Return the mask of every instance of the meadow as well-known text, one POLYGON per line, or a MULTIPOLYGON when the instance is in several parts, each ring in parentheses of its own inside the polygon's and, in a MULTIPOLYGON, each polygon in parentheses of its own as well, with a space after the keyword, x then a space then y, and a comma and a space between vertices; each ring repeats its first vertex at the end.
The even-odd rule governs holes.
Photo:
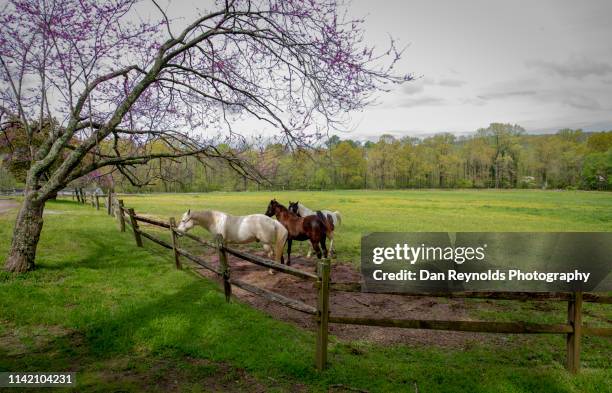
MULTIPOLYGON (((476 191, 466 190, 446 191, 434 190, 412 191, 350 191, 322 192, 276 191, 238 193, 220 192, 200 194, 147 194, 124 196, 125 205, 134 208, 137 213, 143 213, 165 219, 172 216, 178 220, 187 209, 198 210, 218 210, 237 215, 264 213, 269 202, 273 198, 287 206, 289 201, 298 201, 313 209, 340 210, 343 222, 337 231, 336 245, 339 259, 358 263, 361 235, 374 232, 465 231, 612 231, 612 194, 604 192, 518 190, 486 190, 476 191)), ((204 230, 199 230, 200 235, 207 236, 204 230)))
MULTIPOLYGON (((346 388, 375 392, 423 392, 612 392, 612 339, 600 337, 584 337, 581 373, 575 377, 564 371, 564 336, 483 335, 460 346, 424 345, 409 342, 388 346, 361 341, 341 341, 331 336, 329 369, 319 374, 313 368, 314 333, 280 321, 237 301, 226 304, 218 283, 203 279, 187 269, 175 271, 170 253, 147 241, 142 249, 135 248, 132 234, 118 232, 116 222, 103 212, 65 200, 48 203, 38 257, 38 269, 19 277, 0 272, 0 371, 76 370, 79 391, 242 391, 350 391, 346 388)), ((125 204, 138 212, 159 217, 179 217, 187 209, 217 209, 236 214, 263 212, 272 196, 285 203, 296 199, 313 208, 324 207, 342 211, 343 223, 337 234, 338 259, 357 261, 361 233, 382 231, 612 231, 612 195, 606 193, 521 191, 405 191, 389 192, 339 191, 335 192, 277 192, 123 196, 125 204)), ((566 304, 474 301, 470 318, 495 320, 564 321, 566 304)), ((600 324, 612 321, 611 306, 585 304, 585 322, 600 324)), ((7 252, 16 209, 0 214, 0 255, 7 252)))

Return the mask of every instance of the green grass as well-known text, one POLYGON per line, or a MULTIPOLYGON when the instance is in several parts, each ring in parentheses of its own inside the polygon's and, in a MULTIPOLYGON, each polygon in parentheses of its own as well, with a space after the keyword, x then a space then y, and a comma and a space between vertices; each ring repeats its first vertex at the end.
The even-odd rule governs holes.
MULTIPOLYGON (((38 270, 19 277, 0 273, 0 371, 78 371, 79 392, 98 391, 250 391, 254 390, 283 391, 327 391, 329 386, 340 384, 373 392, 413 392, 415 381, 422 392, 612 392, 612 339, 584 337, 582 357, 583 372, 575 377, 563 370, 564 336, 495 336, 457 349, 407 344, 387 347, 360 342, 338 342, 332 337, 330 348, 330 369, 320 374, 313 369, 314 334, 274 319, 239 302, 226 303, 217 283, 199 278, 191 272, 174 270, 170 254, 145 239, 145 249, 135 248, 131 233, 120 233, 110 217, 89 207, 62 201, 49 203, 38 255, 38 270)), ((337 238, 340 258, 355 254, 361 232, 385 230, 610 230, 611 194, 570 192, 349 192, 274 194, 279 200, 300 199, 306 204, 342 210, 345 220, 337 238)), ((201 209, 213 208, 239 214, 265 211, 269 194, 216 193, 203 195, 159 195, 123 198, 139 212, 178 217, 186 208, 201 209)), ((475 317, 503 320, 555 321, 564 319, 564 304, 505 302, 473 302, 475 317)), ((4 256, 9 246, 14 214, 0 215, 0 253, 4 256)), ((609 308, 588 306, 585 318, 600 323, 611 318, 609 308)))
POLYGON ((313 209, 339 210, 342 215, 342 225, 338 228, 336 245, 340 259, 358 263, 361 236, 366 233, 377 232, 458 231, 612 231, 612 194, 601 192, 517 190, 507 191, 486 190, 478 191, 461 190, 453 191, 436 191, 393 191, 273 192, 188 194, 155 194, 124 197, 126 206, 133 207, 136 212, 147 213, 165 219, 173 215, 178 220, 187 209, 198 210, 214 209, 237 215, 264 213, 271 198, 276 198, 287 206, 289 201, 298 200, 313 209))

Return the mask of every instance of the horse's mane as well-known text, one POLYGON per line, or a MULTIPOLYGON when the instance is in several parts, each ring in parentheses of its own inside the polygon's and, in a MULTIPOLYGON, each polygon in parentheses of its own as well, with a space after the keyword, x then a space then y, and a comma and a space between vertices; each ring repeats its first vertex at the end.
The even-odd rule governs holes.
POLYGON ((278 207, 283 211, 285 211, 293 214, 290 209, 279 202, 275 200, 274 201, 276 206, 278 207))
POLYGON ((311 209, 305 206, 305 205, 298 201, 298 212, 302 211, 307 214, 302 214, 305 215, 311 215, 316 212, 311 209))

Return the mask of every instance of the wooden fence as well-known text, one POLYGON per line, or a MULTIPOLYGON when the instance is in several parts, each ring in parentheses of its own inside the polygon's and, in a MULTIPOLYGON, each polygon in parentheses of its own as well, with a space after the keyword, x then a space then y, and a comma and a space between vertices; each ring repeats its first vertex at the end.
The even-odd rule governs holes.
MULTIPOLYGON (((143 247, 142 237, 173 251, 175 265, 177 269, 182 269, 181 256, 205 268, 219 276, 222 281, 226 300, 230 301, 233 286, 300 312, 312 315, 315 321, 317 337, 315 355, 315 364, 318 370, 323 370, 327 363, 329 323, 347 324, 402 328, 494 333, 521 334, 566 334, 566 368, 573 373, 578 373, 580 366, 580 355, 581 339, 583 335, 612 337, 612 328, 595 327, 582 324, 582 312, 583 302, 612 304, 612 296, 578 292, 486 292, 398 293, 394 295, 410 297, 419 296, 454 298, 468 298, 498 300, 537 301, 567 301, 567 322, 558 324, 544 324, 524 322, 472 321, 374 318, 331 315, 329 306, 330 292, 338 291, 347 292, 362 292, 361 282, 336 283, 330 281, 330 261, 325 259, 318 262, 316 274, 308 272, 229 247, 224 244, 221 236, 210 242, 188 233, 177 233, 175 219, 171 218, 166 222, 136 214, 132 208, 126 208, 122 200, 117 200, 111 193, 100 197, 107 198, 107 214, 116 213, 120 230, 125 232, 127 224, 131 227, 137 247, 143 247), (305 303, 231 277, 231 267, 228 261, 228 254, 257 265, 313 282, 317 295, 317 304, 313 306, 305 303), (179 236, 194 240, 197 244, 217 250, 219 261, 219 268, 179 246, 179 236), (169 243, 146 232, 139 226, 139 222, 170 230, 172 242, 169 243)), ((99 202, 93 202, 93 206, 99 207, 99 202)))
POLYGON ((82 189, 84 188, 75 188, 68 193, 71 195, 73 201, 75 200, 79 203, 84 204, 91 203, 91 206, 95 208, 100 211, 101 199, 106 207, 107 213, 110 215, 114 214, 114 205, 116 202, 115 194, 111 191, 107 192, 107 194, 100 194, 93 192, 87 192, 82 189))

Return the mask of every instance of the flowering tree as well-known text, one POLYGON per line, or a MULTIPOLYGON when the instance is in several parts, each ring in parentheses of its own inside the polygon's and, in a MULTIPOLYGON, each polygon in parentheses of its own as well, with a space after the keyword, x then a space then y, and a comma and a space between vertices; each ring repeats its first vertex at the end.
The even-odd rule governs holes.
POLYGON ((10 0, 2 10, 0 18, 0 116, 20 123, 29 142, 35 140, 42 126, 54 117, 58 125, 48 132, 41 144, 30 143, 30 164, 27 174, 25 196, 16 221, 11 247, 5 267, 9 271, 22 272, 33 268, 45 202, 72 181, 94 172, 118 169, 125 177, 132 178, 131 168, 155 159, 200 155, 221 157, 240 170, 240 158, 214 149, 218 140, 203 136, 211 129, 222 130, 225 136, 241 136, 231 128, 237 118, 250 117, 277 127, 285 143, 296 144, 324 129, 346 120, 346 113, 367 106, 372 94, 389 83, 398 83, 411 78, 392 75, 392 68, 399 56, 392 42, 388 52, 377 55, 362 43, 362 20, 352 20, 342 16, 342 5, 335 0, 237 0, 217 1, 213 10, 200 14, 179 32, 155 0, 151 4, 159 16, 158 20, 138 20, 137 0, 10 0))

